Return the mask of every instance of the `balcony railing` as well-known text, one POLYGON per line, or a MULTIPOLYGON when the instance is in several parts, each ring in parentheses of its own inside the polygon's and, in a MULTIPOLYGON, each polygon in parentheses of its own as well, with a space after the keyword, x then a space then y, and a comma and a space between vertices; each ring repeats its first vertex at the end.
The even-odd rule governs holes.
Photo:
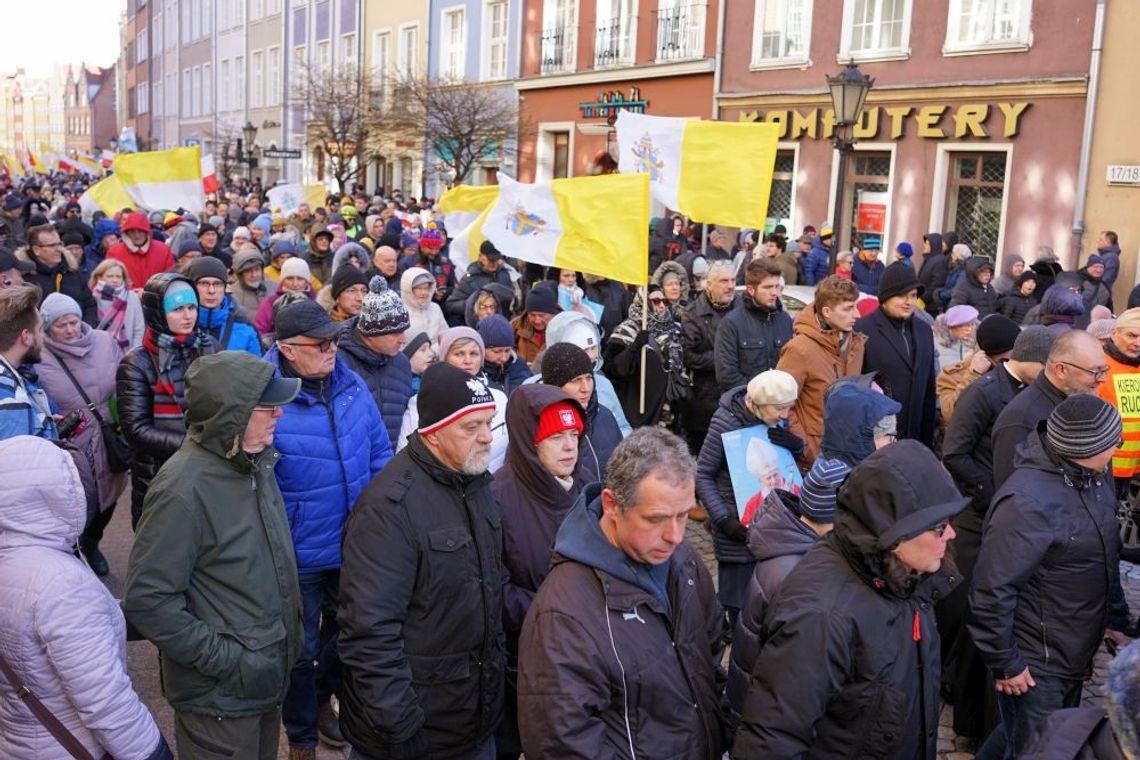
POLYGON ((632 19, 617 17, 597 23, 595 39, 595 68, 607 68, 626 65, 631 65, 634 61, 634 38, 632 19))
POLYGON ((551 27, 543 30, 541 38, 541 73, 549 74, 575 71, 577 47, 576 31, 575 27, 569 26, 551 27))
POLYGON ((675 6, 661 9, 658 13, 658 26, 656 60, 660 62, 684 60, 704 57, 705 29, 707 6, 702 4, 675 6))

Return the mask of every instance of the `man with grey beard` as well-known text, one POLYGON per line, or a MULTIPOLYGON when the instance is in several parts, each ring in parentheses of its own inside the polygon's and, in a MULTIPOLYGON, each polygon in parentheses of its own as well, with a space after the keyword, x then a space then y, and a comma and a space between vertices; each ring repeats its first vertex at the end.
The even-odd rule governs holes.
POLYGON ((486 385, 463 370, 443 362, 424 371, 417 400, 419 426, 406 445, 362 492, 345 527, 338 616, 344 683, 340 712, 341 730, 353 749, 350 758, 402 759, 444 757, 460 760, 494 760, 494 732, 502 713, 505 651, 501 634, 501 548, 500 511, 488 485, 495 400, 486 385))

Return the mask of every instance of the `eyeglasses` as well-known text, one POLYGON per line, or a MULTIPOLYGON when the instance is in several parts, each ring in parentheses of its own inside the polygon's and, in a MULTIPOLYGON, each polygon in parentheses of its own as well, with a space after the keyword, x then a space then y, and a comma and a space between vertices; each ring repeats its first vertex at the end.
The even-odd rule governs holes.
POLYGON ((949 520, 944 520, 936 525, 930 529, 937 537, 942 538, 945 532, 949 526, 949 520))
POLYGON ((198 287, 208 291, 222 289, 226 286, 222 281, 214 279, 202 279, 197 282, 198 287))
POLYGON ((1078 369, 1091 375, 1099 382, 1107 378, 1110 371, 1110 367, 1106 366, 1091 369, 1065 361, 1060 361, 1059 363, 1073 368, 1078 369))
POLYGON ((46 243, 33 244, 33 247, 41 248, 45 248, 60 249, 64 247, 63 243, 60 241, 54 241, 56 242, 46 243))
POLYGON ((267 405, 259 405, 254 405, 253 412, 262 412, 275 413, 279 407, 275 406, 267 405))
POLYGON ((287 342, 284 344, 294 347, 317 347, 320 353, 328 353, 338 345, 339 340, 339 336, 313 343, 307 343, 287 342))
POLYGON ((649 298, 650 302, 654 304, 661 304, 665 302, 665 298, 649 298))

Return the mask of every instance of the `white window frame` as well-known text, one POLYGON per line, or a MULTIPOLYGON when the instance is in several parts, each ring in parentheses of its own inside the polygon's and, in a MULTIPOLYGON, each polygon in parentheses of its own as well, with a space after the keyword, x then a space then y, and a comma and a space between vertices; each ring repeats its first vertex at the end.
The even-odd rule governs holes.
POLYGON ((355 65, 357 62, 358 52, 357 33, 353 31, 341 35, 340 40, 340 45, 341 63, 344 65, 355 65))
POLYGON ((399 78, 415 79, 419 74, 419 50, 420 46, 419 37, 419 22, 413 22, 401 24, 398 31, 396 68, 399 78), (413 41, 414 45, 412 50, 408 50, 407 37, 409 32, 414 32, 415 36, 413 41))
POLYGON ((179 26, 181 27, 180 40, 182 44, 188 44, 191 40, 191 5, 187 2, 180 3, 180 22, 179 26))
POLYGON ((245 108, 246 99, 245 86, 245 77, 246 77, 244 56, 237 56, 235 59, 235 91, 236 95, 233 104, 235 110, 240 110, 245 108))
POLYGON ((329 40, 325 39, 317 42, 317 64, 323 70, 327 70, 331 65, 331 45, 329 40))
POLYGON ((138 114, 144 114, 149 112, 149 97, 150 89, 149 82, 140 84, 136 89, 136 109, 138 114))
MULTIPOLYGON (((882 251, 892 251, 890 238, 892 230, 891 224, 895 206, 894 195, 896 188, 898 148, 898 142, 859 142, 854 147, 854 151, 875 153, 890 152, 890 162, 888 172, 888 204, 887 211, 884 221, 884 233, 881 241, 882 251)), ((836 199, 835 192, 839 167, 839 151, 833 151, 829 181, 829 188, 828 213, 826 219, 831 220, 836 219, 835 208, 836 199)), ((851 199, 847 196, 845 187, 844 204, 849 203, 851 199)), ((840 231, 836 229, 837 239, 840 231)), ((939 227, 930 229, 942 229, 939 227)))
MULTIPOLYGON (((1032 14, 1032 0, 1013 0, 1018 7, 1017 29, 1013 38, 999 40, 989 39, 981 42, 969 41, 964 42, 959 39, 963 0, 950 0, 947 22, 947 33, 942 49, 943 55, 948 56, 1028 51, 1032 44, 1031 18, 1032 14)), ((1000 0, 988 0, 992 10, 992 5, 1000 0)), ((975 5, 986 0, 973 0, 975 5)), ((992 17, 989 26, 993 26, 992 17)))
POLYGON ((373 86, 377 88, 378 95, 381 103, 385 103, 393 85, 390 80, 393 67, 392 54, 392 27, 373 30, 371 62, 374 75, 373 86))
POLYGON ((266 96, 265 101, 267 106, 280 106, 282 93, 281 78, 281 50, 279 46, 272 46, 266 49, 265 64, 266 96))
POLYGON ((572 120, 561 122, 542 122, 537 125, 535 182, 544 182, 552 180, 553 170, 553 133, 569 132, 567 168, 568 178, 574 176, 574 156, 576 125, 572 120))
MULTIPOLYGON (((619 54, 613 61, 602 63, 598 61, 596 45, 594 67, 599 68, 611 68, 631 65, 635 62, 637 45, 637 22, 639 11, 639 0, 597 0, 595 27, 604 22, 616 20, 623 29, 618 34, 627 45, 619 50, 619 54)), ((602 31, 595 28, 595 40, 597 41, 602 31)))
POLYGON ((136 38, 136 64, 142 64, 148 57, 148 46, 149 34, 147 28, 141 28, 136 38))
POLYGON ((177 72, 166 73, 164 86, 165 98, 164 112, 168 115, 176 115, 178 106, 178 92, 177 88, 178 80, 178 76, 177 72))
MULTIPOLYGON (((902 26, 899 47, 869 49, 857 51, 851 51, 852 35, 856 0, 844 0, 840 50, 836 58, 837 62, 842 64, 852 60, 859 62, 868 61, 882 61, 907 60, 910 56, 910 35, 914 0, 903 0, 903 11, 902 26)), ((877 17, 885 0, 866 0, 876 4, 877 17)))
POLYGON ((211 63, 207 62, 202 64, 202 108, 201 115, 207 115, 212 114, 214 110, 214 102, 213 71, 211 63))
POLYGON ((150 38, 156 51, 160 51, 164 49, 162 16, 157 16, 152 19, 150 38))
POLYGON ((212 37, 214 29, 213 17, 214 13, 213 6, 213 0, 203 0, 202 11, 202 31, 203 37, 212 37))
POLYGON ((231 72, 231 61, 228 59, 221 59, 220 65, 219 111, 228 111, 231 107, 231 96, 232 92, 231 85, 232 81, 231 72))
MULTIPOLYGON (((755 5, 753 39, 750 70, 764 70, 786 68, 806 68, 811 66, 810 51, 811 45, 813 0, 803 0, 803 27, 801 31, 804 47, 802 53, 797 55, 768 58, 763 57, 764 18, 768 9, 774 5, 780 6, 781 14, 786 20, 786 7, 789 0, 756 0, 755 5)), ((781 28, 781 34, 787 38, 787 26, 781 28)))
POLYGON ((200 12, 202 8, 196 7, 191 3, 190 16, 190 41, 196 41, 202 37, 202 28, 200 12))
POLYGON ((197 65, 192 67, 192 71, 191 108, 191 115, 197 117, 204 113, 202 105, 202 68, 197 65))
POLYGON ((179 111, 181 118, 188 118, 191 114, 192 108, 191 69, 188 67, 183 69, 181 83, 181 109, 179 111))
MULTIPOLYGON (((579 23, 579 14, 580 6, 578 0, 543 0, 543 11, 542 24, 540 35, 553 28, 565 28, 567 40, 564 44, 564 49, 570 52, 563 58, 563 66, 559 69, 550 71, 549 74, 558 74, 578 71, 578 50, 577 31, 579 23)), ((541 57, 542 41, 540 38, 540 70, 542 62, 541 57)), ((663 4, 668 0, 661 0, 663 4)))
POLYGON ((259 108, 265 106, 264 93, 264 81, 265 77, 264 52, 260 50, 250 52, 250 97, 249 104, 251 108, 259 108))
POLYGON ((500 81, 507 78, 510 70, 508 57, 510 42, 510 0, 484 0, 482 15, 480 39, 486 41, 480 60, 480 81, 500 81), (503 35, 499 37, 492 37, 491 15, 492 7, 501 7, 503 14, 503 35), (501 73, 493 71, 492 52, 498 48, 502 50, 502 69, 501 73))
POLYGON ((1003 179, 1002 218, 997 247, 997 260, 994 265, 999 272, 1006 251, 1005 244, 1009 218, 1008 209, 1014 153, 1014 146, 1012 142, 996 143, 980 142, 939 142, 936 148, 936 158, 933 178, 930 214, 930 229, 943 229, 949 186, 949 174, 953 154, 959 153, 1002 152, 1006 154, 1005 175, 1003 179))
POLYGON ((462 5, 453 5, 441 9, 439 32, 440 36, 438 71, 440 77, 455 80, 464 80, 466 72, 466 34, 467 20, 466 7, 462 5), (458 30, 458 41, 453 41, 450 35, 458 30), (455 18, 458 18, 458 27, 455 26, 455 18))
POLYGON ((163 84, 162 80, 157 79, 151 84, 152 92, 152 99, 155 109, 163 109, 163 84))

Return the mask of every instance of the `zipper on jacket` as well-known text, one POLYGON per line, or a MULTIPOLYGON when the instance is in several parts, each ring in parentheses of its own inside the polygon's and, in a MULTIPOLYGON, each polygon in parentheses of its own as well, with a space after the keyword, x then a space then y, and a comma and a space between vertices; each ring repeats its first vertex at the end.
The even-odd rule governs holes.
POLYGON ((1048 664, 1050 657, 1048 642, 1047 628, 1045 620, 1043 618, 1040 622, 1042 630, 1042 637, 1043 653, 1046 665, 1048 664))

